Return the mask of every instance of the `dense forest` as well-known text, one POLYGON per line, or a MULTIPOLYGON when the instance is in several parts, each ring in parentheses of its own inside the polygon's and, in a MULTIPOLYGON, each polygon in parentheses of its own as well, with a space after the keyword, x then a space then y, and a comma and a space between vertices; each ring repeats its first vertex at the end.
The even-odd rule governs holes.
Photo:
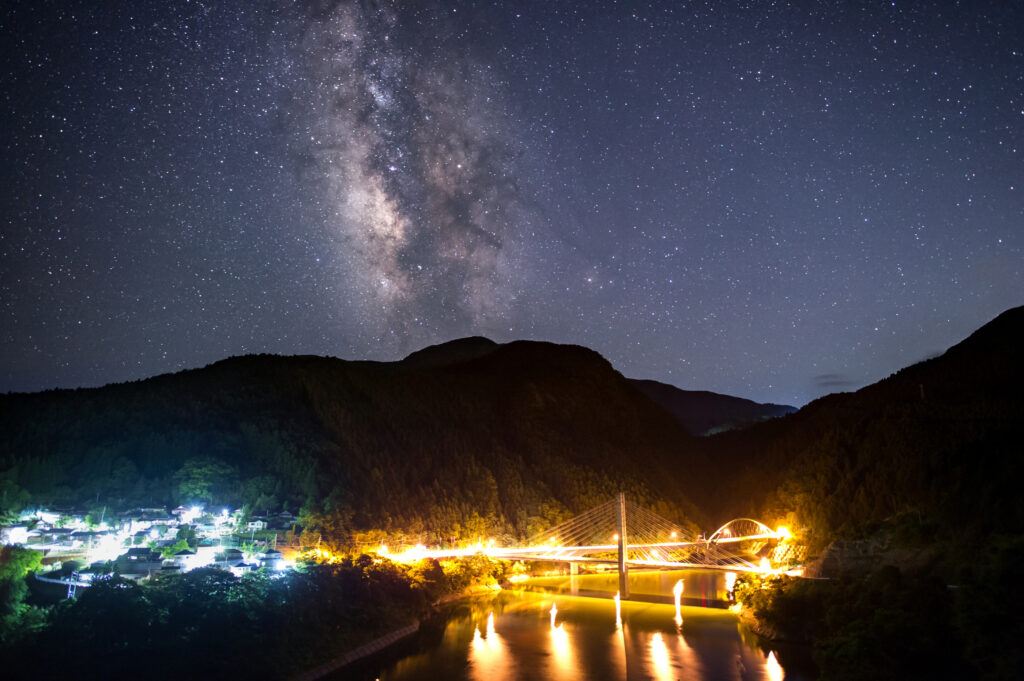
POLYGON ((781 519, 796 527, 818 557, 807 568, 829 579, 743 578, 736 594, 770 637, 812 643, 823 679, 984 679, 1015 680, 1024 678, 1024 624, 1018 616, 1024 605, 1024 495, 1020 494, 1024 478, 1024 307, 1007 311, 941 356, 912 366, 854 393, 827 396, 782 419, 710 438, 703 443, 734 476, 723 497, 695 497, 713 516, 743 511, 781 519))
POLYGON ((1024 307, 1009 310, 942 355, 909 367, 854 393, 829 395, 804 407, 798 413, 745 429, 717 435, 702 442, 706 455, 731 473, 731 483, 719 494, 693 499, 716 518, 746 512, 772 518, 788 518, 793 525, 807 529, 810 539, 820 546, 834 539, 858 540, 882 534, 899 545, 984 542, 994 535, 1024 533, 1024 495, 1019 494, 1024 475, 1024 341, 1024 307))
POLYGON ((605 501, 621 489, 636 501, 695 528, 705 519, 688 500, 687 479, 708 467, 686 430, 672 415, 650 401, 595 352, 579 347, 530 342, 497 345, 483 339, 468 339, 423 350, 397 363, 350 362, 320 357, 247 356, 229 359, 198 370, 101 388, 0 396, 0 483, 5 504, 148 506, 198 502, 300 511, 305 523, 332 537, 372 528, 433 542, 501 535, 524 536, 605 501))

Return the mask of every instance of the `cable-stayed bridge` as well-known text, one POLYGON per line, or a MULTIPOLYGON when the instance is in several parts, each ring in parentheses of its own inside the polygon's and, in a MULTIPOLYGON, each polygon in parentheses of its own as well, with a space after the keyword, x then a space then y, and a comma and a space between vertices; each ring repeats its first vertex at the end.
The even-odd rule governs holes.
POLYGON ((404 558, 442 557, 478 553, 504 560, 548 561, 569 563, 574 573, 580 563, 617 564, 622 598, 628 598, 628 569, 633 568, 688 568, 717 569, 738 572, 764 572, 782 568, 792 569, 800 566, 806 548, 792 541, 786 528, 773 530, 761 522, 747 518, 733 519, 708 537, 696 537, 683 527, 665 519, 650 510, 626 500, 623 494, 531 538, 523 547, 485 547, 448 551, 417 551, 404 558))
POLYGON ((523 547, 487 549, 486 553, 492 557, 513 560, 554 561, 570 563, 575 568, 578 563, 616 563, 620 574, 620 591, 628 598, 628 583, 625 578, 629 568, 692 568, 719 569, 738 572, 762 572, 782 566, 793 567, 804 557, 804 547, 792 542, 786 529, 773 530, 759 521, 747 518, 733 519, 706 538, 690 536, 684 528, 620 496, 593 508, 534 537, 523 547))
MULTIPOLYGON (((764 571, 764 557, 773 565, 788 563, 794 556, 778 554, 786 535, 755 520, 743 518, 730 521, 707 538, 693 537, 684 528, 661 517, 649 510, 620 497, 607 502, 556 526, 532 538, 522 547, 488 549, 488 555, 509 559, 559 561, 581 563, 617 563, 620 550, 624 550, 626 563, 633 567, 707 568, 737 571, 764 571)), ((795 553, 798 547, 786 545, 787 553, 795 553)))

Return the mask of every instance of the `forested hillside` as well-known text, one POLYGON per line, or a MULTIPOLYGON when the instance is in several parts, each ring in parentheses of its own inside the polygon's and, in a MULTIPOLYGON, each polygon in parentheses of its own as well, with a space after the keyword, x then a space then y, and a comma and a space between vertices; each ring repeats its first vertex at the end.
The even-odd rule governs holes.
POLYGON ((969 538, 1024 532, 1024 394, 1024 307, 1009 310, 939 357, 908 367, 884 380, 853 393, 829 395, 784 418, 706 439, 706 450, 731 479, 719 492, 696 500, 719 518, 745 512, 781 519, 790 514, 792 524, 808 527, 820 543, 835 538, 862 538, 884 527, 909 541, 965 541, 969 538))
POLYGON ((249 356, 229 359, 202 369, 104 388, 0 396, 0 500, 8 508, 27 503, 124 506, 195 501, 297 511, 330 534, 372 529, 411 533, 433 541, 497 534, 522 536, 602 502, 620 490, 666 515, 707 529, 716 522, 744 514, 808 529, 816 542, 867 536, 884 526, 909 536, 934 537, 1024 532, 1022 452, 1024 307, 1008 311, 941 356, 910 367, 856 393, 829 395, 788 416, 705 438, 692 438, 678 421, 590 349, 531 342, 498 345, 480 337, 427 348, 395 363, 352 362, 320 357, 249 356))
POLYGON ((699 524, 703 517, 686 499, 688 474, 707 469, 684 427, 638 392, 598 354, 580 347, 525 342, 489 347, 483 338, 425 350, 397 363, 350 362, 320 357, 247 356, 229 359, 201 369, 103 388, 0 396, 0 471, 6 504, 174 504, 190 501, 298 510, 327 533, 371 528, 410 533, 432 541, 499 534, 523 535, 604 501, 620 490, 667 516, 699 524))

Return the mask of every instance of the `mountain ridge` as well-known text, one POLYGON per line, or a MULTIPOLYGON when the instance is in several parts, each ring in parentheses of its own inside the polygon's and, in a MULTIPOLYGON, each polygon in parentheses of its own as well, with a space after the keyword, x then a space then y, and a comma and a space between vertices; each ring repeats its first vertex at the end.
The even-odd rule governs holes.
POLYGON ((376 528, 422 535, 436 528, 434 541, 475 533, 522 535, 600 503, 622 489, 684 523, 702 520, 673 471, 681 456, 698 468, 688 434, 673 417, 643 398, 601 355, 581 347, 517 341, 452 362, 426 356, 395 363, 356 362, 311 356, 256 355, 228 358, 204 367, 106 387, 0 396, 0 480, 10 500, 145 502, 181 503, 176 494, 194 469, 225 472, 208 486, 210 499, 244 501, 258 507, 304 508, 308 517, 335 518, 347 532, 376 528))
POLYGON ((750 513, 808 527, 819 537, 865 537, 885 526, 916 536, 932 532, 934 537, 987 536, 994 532, 1024 533, 1024 506, 1015 490, 1024 480, 1024 470, 1019 443, 1024 440, 1024 357, 1017 349, 1024 346, 1024 306, 1005 311, 942 354, 904 368, 879 381, 853 392, 829 394, 782 418, 705 439, 705 452, 734 474, 724 494, 704 496, 696 501, 713 517, 750 513))

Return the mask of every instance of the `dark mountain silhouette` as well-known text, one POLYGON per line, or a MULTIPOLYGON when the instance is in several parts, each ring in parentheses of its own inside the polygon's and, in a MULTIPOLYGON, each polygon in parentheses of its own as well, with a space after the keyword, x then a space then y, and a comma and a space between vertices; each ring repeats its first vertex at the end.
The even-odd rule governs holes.
MULTIPOLYGON (((746 399, 704 391, 686 391, 671 385, 651 380, 628 379, 631 384, 655 403, 670 413, 694 435, 705 435, 713 432, 747 426, 760 421, 794 412, 796 408, 788 405, 762 404, 746 399)), ((401 361, 404 366, 424 368, 451 365, 481 357, 495 351, 500 345, 489 339, 477 336, 459 339, 425 348, 411 354, 401 361)))
POLYGON ((877 383, 851 393, 832 394, 812 402, 793 415, 704 439, 702 445, 720 470, 725 484, 694 500, 717 519, 749 512, 797 523, 809 527, 821 543, 835 537, 865 537, 885 527, 910 541, 933 541, 987 537, 995 533, 1024 534, 1024 496, 1020 492, 1024 479, 1024 353, 1024 306, 1007 311, 940 356, 910 366, 877 383))
MULTIPOLYGON (((940 356, 912 366, 859 391, 822 397, 795 413, 709 437, 693 438, 681 424, 705 415, 683 411, 682 391, 622 377, 599 354, 582 347, 523 341, 500 345, 483 338, 469 338, 427 348, 395 363, 353 362, 317 357, 246 356, 228 359, 201 369, 103 388, 0 395, 0 499, 8 508, 29 503, 175 503, 193 499, 297 510, 328 533, 375 528, 421 534, 426 540, 496 533, 524 535, 598 504, 621 490, 664 515, 708 527, 716 521, 746 515, 808 527, 818 539, 866 536, 883 526, 921 537, 1024 532, 1023 458, 1024 402, 1020 388, 1024 374, 1024 309, 1015 307, 940 356)), ((748 406, 742 400, 723 398, 726 407, 748 406)), ((703 407, 714 411, 721 395, 703 407)))
POLYGON ((706 470, 686 430, 670 415, 653 404, 596 352, 580 347, 526 341, 499 345, 478 337, 429 348, 396 363, 352 362, 311 356, 283 357, 263 355, 231 358, 200 369, 102 388, 0 396, 0 480, 11 503, 27 498, 40 503, 181 503, 184 495, 219 503, 246 502, 259 509, 288 506, 344 529, 378 528, 434 535, 430 539, 497 533, 525 534, 600 503, 620 491, 674 519, 698 522, 704 519, 688 501, 680 463, 692 470, 706 470))
POLYGON ((795 412, 796 408, 788 405, 764 404, 741 398, 705 391, 695 391, 683 390, 671 385, 651 380, 631 379, 631 383, 652 400, 673 415, 694 435, 704 435, 750 425, 757 422, 795 412))
POLYGON ((422 368, 443 366, 466 361, 489 354, 497 349, 499 345, 493 341, 484 337, 476 336, 454 340, 446 343, 430 346, 412 353, 400 362, 405 366, 422 368))

